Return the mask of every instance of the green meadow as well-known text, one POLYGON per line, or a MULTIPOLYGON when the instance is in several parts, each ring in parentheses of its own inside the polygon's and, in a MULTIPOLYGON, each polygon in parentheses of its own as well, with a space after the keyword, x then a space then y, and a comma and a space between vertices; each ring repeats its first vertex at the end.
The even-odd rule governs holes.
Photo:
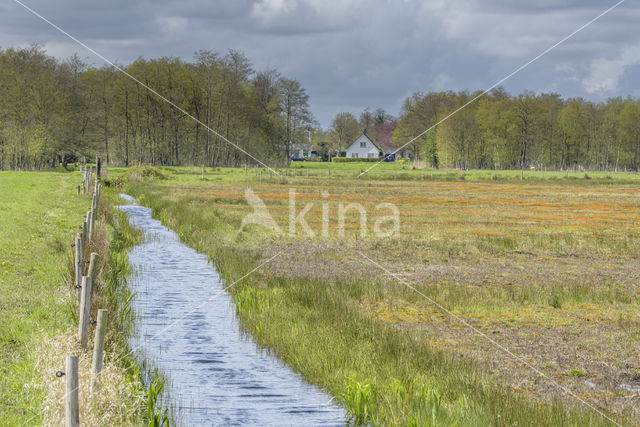
POLYGON ((69 279, 70 246, 82 220, 87 204, 86 200, 76 197, 78 175, 65 173, 28 173, 0 172, 0 400, 0 417, 5 425, 14 425, 36 415, 41 408, 42 394, 34 385, 41 380, 35 373, 33 350, 37 342, 72 327, 74 316, 71 299, 64 286, 69 279))

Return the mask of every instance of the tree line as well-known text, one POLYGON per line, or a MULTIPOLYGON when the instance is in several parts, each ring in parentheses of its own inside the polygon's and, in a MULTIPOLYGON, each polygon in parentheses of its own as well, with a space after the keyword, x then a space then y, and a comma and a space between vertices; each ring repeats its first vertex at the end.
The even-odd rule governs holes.
POLYGON ((287 161, 293 143, 301 139, 314 122, 309 107, 309 97, 298 81, 283 77, 277 70, 255 71, 250 61, 239 51, 231 50, 224 55, 208 50, 197 51, 192 62, 170 57, 154 59, 138 59, 122 69, 182 109, 175 108, 112 66, 90 67, 76 56, 65 61, 50 57, 39 45, 27 48, 0 50, 0 169, 38 169, 63 165, 99 155, 108 164, 127 165, 140 164, 165 165, 195 164, 212 166, 251 163, 252 159, 224 140, 228 139, 257 158, 274 163, 287 161), (216 131, 218 135, 208 131, 193 118, 216 131))
POLYGON ((417 93, 405 100, 392 140, 396 146, 401 146, 431 127, 435 127, 407 145, 412 158, 424 161, 434 167, 480 168, 499 169, 525 168, 554 169, 638 170, 640 159, 640 101, 633 98, 611 98, 604 102, 595 103, 579 98, 564 99, 557 93, 536 94, 527 92, 512 97, 500 87, 483 96, 456 112, 456 111, 482 93, 458 92, 417 93))
POLYGON ((26 48, 0 50, 0 169, 39 169, 100 156, 107 164, 198 165, 214 166, 253 163, 252 159, 226 141, 230 140, 256 158, 274 164, 285 163, 291 156, 292 146, 308 140, 307 131, 313 135, 313 150, 326 158, 344 151, 365 128, 373 140, 397 147, 405 146, 411 158, 438 167, 509 169, 514 168, 564 169, 637 170, 640 165, 640 101, 633 98, 613 98, 597 103, 578 98, 564 99, 557 93, 536 94, 528 92, 513 96, 498 88, 472 102, 481 92, 458 91, 417 93, 406 99, 399 116, 395 118, 382 109, 363 111, 357 119, 352 113, 338 113, 329 128, 323 131, 314 121, 309 106, 309 97, 298 81, 284 77, 276 70, 255 71, 250 61, 239 51, 231 50, 224 54, 203 50, 196 52, 192 61, 169 57, 136 60, 122 69, 179 107, 175 108, 112 66, 95 67, 86 65, 76 55, 64 61, 50 57, 39 45, 26 48), (218 133, 209 132, 201 123, 218 133))

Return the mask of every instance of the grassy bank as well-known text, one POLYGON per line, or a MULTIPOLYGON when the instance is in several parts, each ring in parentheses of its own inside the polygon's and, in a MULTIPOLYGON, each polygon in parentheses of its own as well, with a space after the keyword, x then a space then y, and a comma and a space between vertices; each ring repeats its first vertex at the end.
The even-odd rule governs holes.
MULTIPOLYGON (((640 185, 640 174, 632 171, 594 171, 494 170, 486 170, 434 169, 411 163, 386 162, 378 163, 363 162, 343 163, 308 162, 292 162, 289 168, 274 167, 271 172, 267 168, 247 167, 232 168, 228 167, 204 167, 205 180, 224 183, 243 182, 254 184, 259 183, 277 183, 284 179, 309 178, 313 180, 337 183, 342 180, 375 181, 399 181, 440 182, 463 181, 467 182, 530 183, 589 186, 618 185, 640 185)), ((202 177, 202 167, 162 167, 154 170, 178 178, 186 174, 202 177)), ((133 175, 148 173, 152 168, 135 168, 125 172, 125 168, 109 168, 116 176, 125 173, 133 175)))
POLYGON ((154 209, 154 214, 195 248, 213 258, 229 282, 275 254, 283 254, 232 289, 243 326, 262 344, 300 371, 309 381, 324 386, 352 412, 355 421, 382 424, 413 424, 582 425, 608 424, 607 420, 544 378, 480 338, 357 254, 361 251, 402 277, 420 291, 514 351, 554 381, 614 417, 637 424, 639 415, 622 383, 634 385, 639 371, 634 361, 639 349, 640 330, 634 316, 638 307, 638 270, 640 206, 636 199, 636 184, 630 179, 624 183, 590 179, 548 182, 431 180, 407 179, 360 180, 309 174, 260 180, 241 169, 207 169, 203 181, 200 168, 165 168, 159 171, 126 170, 125 174, 126 190, 154 209), (253 225, 238 233, 243 217, 254 209, 244 199, 247 184, 260 196, 280 227, 287 231, 289 189, 296 189, 299 213, 306 203, 313 203, 306 218, 316 237, 310 238, 303 232, 281 235, 253 225), (358 216, 346 216, 346 235, 337 234, 334 215, 340 203, 359 202, 371 213, 380 201, 395 203, 401 212, 400 236, 378 239, 367 229, 362 237, 358 216), (327 202, 332 220, 328 237, 321 236, 321 205, 327 202))
POLYGON ((100 391, 89 400, 90 354, 80 350, 76 340, 78 299, 72 284, 72 253, 70 245, 90 203, 90 196, 76 196, 76 185, 82 180, 79 173, 30 173, 0 172, 0 338, 0 418, 5 425, 58 425, 64 417, 64 379, 55 378, 55 371, 64 368, 64 357, 75 354, 80 356, 80 383, 81 419, 83 423, 136 424, 143 420, 144 389, 125 357, 125 329, 129 323, 121 308, 124 289, 122 281, 127 259, 122 257, 121 249, 127 245, 127 233, 106 203, 102 204, 94 238, 86 251, 100 254, 93 309, 108 308, 111 314, 106 342, 107 350, 100 391))

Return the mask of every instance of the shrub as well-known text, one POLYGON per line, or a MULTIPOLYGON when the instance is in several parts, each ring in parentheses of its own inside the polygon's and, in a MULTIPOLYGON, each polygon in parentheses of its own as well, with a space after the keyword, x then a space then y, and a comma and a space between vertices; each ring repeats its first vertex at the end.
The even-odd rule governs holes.
POLYGON ((381 160, 381 158, 357 158, 337 157, 332 157, 332 162, 340 163, 355 162, 377 162, 381 160))
POLYGON ((157 168, 148 166, 141 167, 134 167, 130 168, 124 173, 122 177, 127 180, 134 182, 142 180, 146 178, 153 179, 160 179, 164 180, 169 178, 169 176, 157 168))

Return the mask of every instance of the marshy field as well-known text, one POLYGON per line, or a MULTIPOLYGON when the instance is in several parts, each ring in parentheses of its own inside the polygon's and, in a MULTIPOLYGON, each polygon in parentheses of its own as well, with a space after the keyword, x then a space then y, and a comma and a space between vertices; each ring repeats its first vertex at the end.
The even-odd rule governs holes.
POLYGON ((577 425, 638 424, 640 325, 638 314, 640 271, 640 179, 636 174, 522 171, 439 171, 412 169, 408 165, 384 164, 359 177, 371 164, 320 164, 307 161, 273 173, 255 168, 112 168, 105 184, 134 196, 187 243, 212 258, 229 284, 275 255, 274 259, 230 288, 243 327, 259 343, 300 372, 310 382, 324 387, 350 412, 355 423, 422 425, 426 424, 497 425, 577 425), (260 198, 280 230, 242 222, 255 208, 246 200, 247 187, 260 198), (390 237, 376 234, 375 223, 390 214, 378 204, 391 202, 399 211, 399 231, 390 237), (308 227, 289 228, 292 190, 296 216, 304 209, 308 227), (355 208, 343 213, 344 227, 337 215, 349 202, 362 205, 366 218, 355 208))
MULTIPOLYGON (((631 173, 512 171, 467 171, 415 169, 409 164, 382 164, 364 174, 370 163, 327 164, 307 162, 272 171, 255 168, 147 167, 109 168, 102 181, 105 194, 91 251, 101 253, 97 302, 116 314, 109 330, 103 393, 83 401, 80 416, 89 423, 137 424, 157 421, 156 390, 149 394, 126 345, 128 332, 135 320, 126 308, 131 295, 123 278, 128 273, 126 249, 139 239, 114 208, 119 193, 130 194, 190 246, 209 257, 223 277, 246 335, 301 374, 305 380, 326 390, 346 410, 352 424, 405 425, 640 425, 640 317, 640 176, 631 173), (246 220, 262 208, 273 221, 270 227, 246 220)), ((5 172, 0 173, 0 273, 1 335, 0 416, 10 424, 57 424, 63 417, 64 385, 53 373, 64 365, 64 355, 75 350, 74 329, 77 300, 72 284, 72 253, 69 246, 89 199, 74 192, 81 179, 78 172, 25 173, 5 172)), ((88 376, 88 357, 81 355, 81 381, 88 376)))

